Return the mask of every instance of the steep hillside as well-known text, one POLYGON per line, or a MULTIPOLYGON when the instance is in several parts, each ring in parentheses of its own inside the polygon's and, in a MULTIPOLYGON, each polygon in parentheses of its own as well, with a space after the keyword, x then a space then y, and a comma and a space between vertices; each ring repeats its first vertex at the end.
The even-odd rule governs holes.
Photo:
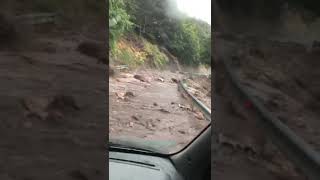
MULTIPOLYGON (((120 39, 131 39, 137 36, 149 42, 146 44, 154 44, 151 46, 154 50, 151 51, 156 54, 150 55, 156 57, 160 55, 156 55, 159 48, 168 57, 169 61, 172 59, 176 59, 182 64, 190 66, 204 64, 210 65, 211 61, 211 32, 210 25, 206 23, 187 16, 179 11, 175 2, 167 0, 165 1, 138 0, 122 1, 109 0, 110 10, 109 15, 109 20, 110 36, 109 41, 111 49, 111 58, 115 56, 115 50, 120 47, 115 44, 119 43, 120 39)), ((160 62, 166 63, 166 61, 154 58, 155 63, 160 62)), ((144 57, 142 61, 147 62, 148 57, 144 57)), ((148 49, 143 50, 148 52, 148 49)))

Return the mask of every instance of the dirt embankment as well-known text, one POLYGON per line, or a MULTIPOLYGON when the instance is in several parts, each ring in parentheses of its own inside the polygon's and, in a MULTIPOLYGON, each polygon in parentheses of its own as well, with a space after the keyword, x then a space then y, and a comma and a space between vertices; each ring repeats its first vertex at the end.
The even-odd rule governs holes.
MULTIPOLYGON (((105 136, 105 131, 107 126, 106 115, 106 101, 102 100, 106 98, 106 69, 105 65, 98 64, 95 58, 84 55, 77 50, 80 43, 87 40, 81 34, 70 31, 61 31, 55 28, 45 33, 32 33, 32 42, 22 38, 17 40, 8 35, 13 33, 0 17, 0 34, 2 48, 0 50, 0 80, 1 84, 0 97, 0 129, 1 135, 0 144, 1 148, 0 179, 105 179, 105 173, 105 136), (9 42, 14 42, 12 47, 6 46, 9 42)), ((26 33, 17 35, 21 37, 30 35, 26 33)))

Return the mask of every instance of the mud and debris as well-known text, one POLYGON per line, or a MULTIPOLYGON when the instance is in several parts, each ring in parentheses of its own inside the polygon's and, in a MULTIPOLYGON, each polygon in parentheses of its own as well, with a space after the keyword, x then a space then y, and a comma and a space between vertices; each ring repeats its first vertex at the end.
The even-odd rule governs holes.
POLYGON ((186 83, 188 91, 204 104, 207 108, 211 109, 211 78, 209 78, 205 76, 197 76, 199 77, 194 77, 191 79, 187 79, 186 83))
POLYGON ((320 124, 318 120, 319 116, 318 110, 320 106, 318 95, 320 91, 319 80, 320 74, 318 70, 320 66, 318 59, 320 55, 308 50, 303 44, 291 42, 282 42, 262 40, 256 40, 258 45, 254 48, 250 48, 254 43, 240 38, 237 42, 232 42, 242 51, 241 62, 241 67, 233 67, 239 79, 244 87, 261 102, 263 103, 270 113, 282 120, 291 129, 311 145, 315 150, 320 150, 319 131, 320 124), (259 56, 251 50, 255 48, 254 52, 259 52, 259 56))
POLYGON ((16 40, 18 35, 17 34, 16 29, 14 25, 14 22, 10 21, 10 20, 7 16, 2 13, 0 13, 0 48, 2 49, 12 45, 12 43, 16 40))
POLYGON ((0 145, 1 165, 0 179, 69 179, 73 177, 79 179, 104 179, 105 161, 102 157, 105 153, 104 145, 105 129, 107 125, 106 116, 106 104, 105 100, 106 84, 105 78, 106 68, 102 65, 98 65, 94 58, 84 55, 76 50, 79 44, 77 40, 81 41, 81 36, 75 35, 66 37, 62 35, 42 36, 36 36, 32 43, 36 46, 27 46, 22 50, 6 48, 0 50, 0 77, 1 81, 0 100, 0 130, 1 134, 0 145), (56 50, 46 51, 52 47, 56 50))
POLYGON ((77 48, 78 51, 90 57, 96 58, 97 59, 97 63, 104 63, 102 64, 108 65, 107 56, 107 52, 106 54, 107 47, 106 49, 105 43, 101 42, 91 41, 93 40, 89 41, 88 40, 80 43, 77 48))
POLYGON ((183 77, 183 74, 174 73, 166 70, 162 71, 154 69, 140 69, 132 72, 120 73, 117 76, 109 78, 109 114, 110 136, 111 140, 121 136, 124 137, 134 137, 146 140, 172 141, 176 144, 168 149, 160 149, 165 153, 171 153, 179 150, 191 141, 209 122, 202 117, 198 111, 191 111, 190 105, 188 100, 181 97, 181 92, 178 91, 178 84, 172 82, 172 79, 179 79, 183 77), (122 94, 129 91, 136 95, 129 101, 120 101, 116 94, 122 94))
POLYGON ((318 91, 319 74, 316 68, 320 67, 316 60, 318 56, 313 52, 308 50, 304 45, 297 43, 253 38, 249 38, 233 35, 233 38, 227 39, 223 36, 217 35, 215 41, 217 43, 215 48, 216 70, 217 70, 216 79, 215 97, 217 106, 216 113, 217 122, 214 128, 216 133, 216 139, 212 142, 216 149, 212 167, 218 167, 218 170, 213 168, 213 175, 219 179, 227 179, 233 177, 248 179, 297 179, 302 180, 307 178, 288 158, 285 153, 281 152, 273 143, 258 119, 259 117, 252 110, 252 104, 248 101, 241 101, 236 94, 236 90, 231 85, 231 83, 221 62, 222 59, 231 63, 232 70, 237 76, 243 87, 249 91, 254 97, 265 105, 266 109, 312 146, 315 150, 319 150, 319 137, 317 133, 319 129, 318 115, 317 110, 318 102, 315 95, 318 91), (227 172, 237 172, 237 176, 232 173, 228 174, 227 172), (231 161, 229 156, 237 160, 231 161), (238 164, 242 164, 240 168, 238 164))

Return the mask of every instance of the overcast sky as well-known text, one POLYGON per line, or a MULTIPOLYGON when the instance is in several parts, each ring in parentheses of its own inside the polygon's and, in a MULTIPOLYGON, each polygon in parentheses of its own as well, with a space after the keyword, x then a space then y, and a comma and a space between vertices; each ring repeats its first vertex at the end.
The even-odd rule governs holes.
POLYGON ((178 8, 185 13, 192 17, 194 17, 202 20, 210 24, 211 24, 211 0, 177 0, 178 8))

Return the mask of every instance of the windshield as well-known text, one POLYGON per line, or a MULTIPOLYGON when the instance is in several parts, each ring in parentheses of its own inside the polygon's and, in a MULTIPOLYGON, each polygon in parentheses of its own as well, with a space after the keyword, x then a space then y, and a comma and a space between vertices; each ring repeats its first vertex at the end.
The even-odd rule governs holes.
POLYGON ((114 147, 142 149, 165 154, 175 153, 191 142, 210 122, 211 96, 211 32, 210 17, 204 17, 206 13, 210 15, 210 0, 204 1, 200 3, 208 3, 208 6, 199 6, 199 2, 194 0, 188 2, 172 0, 109 0, 109 112, 109 145, 114 147), (189 8, 197 4, 196 8, 189 8))

